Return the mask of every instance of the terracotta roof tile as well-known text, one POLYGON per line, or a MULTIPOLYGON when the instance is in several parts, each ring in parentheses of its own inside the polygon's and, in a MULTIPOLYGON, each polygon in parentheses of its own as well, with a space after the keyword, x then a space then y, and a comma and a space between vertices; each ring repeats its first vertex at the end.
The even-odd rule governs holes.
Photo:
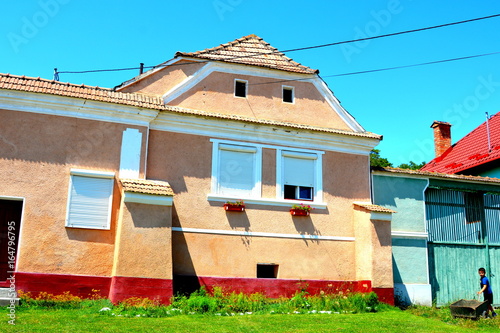
POLYGON ((263 67, 292 72, 306 74, 317 74, 319 71, 302 65, 285 56, 284 54, 256 35, 248 35, 230 42, 211 48, 195 52, 176 52, 176 57, 181 56, 218 61, 263 67))
POLYGON ((378 171, 394 173, 422 176, 436 178, 443 178, 459 180, 473 181, 477 182, 496 183, 500 183, 500 178, 495 178, 476 176, 462 175, 436 172, 419 170, 414 170, 397 168, 381 167, 373 167, 372 170, 374 171, 378 171))
POLYGON ((500 159, 500 150, 497 148, 500 147, 500 111, 489 119, 488 124, 485 122, 479 126, 445 151, 442 155, 435 158, 425 165, 421 170, 435 172, 452 174, 464 171, 485 163, 500 159), (490 146, 488 146, 488 128, 489 126, 490 146))
POLYGON ((137 179, 120 179, 122 186, 124 192, 132 192, 137 193, 158 195, 173 196, 174 193, 170 186, 168 182, 162 181, 151 180, 137 179))
POLYGON ((0 89, 5 89, 63 96, 131 106, 168 112, 213 118, 231 120, 256 124, 268 125, 287 128, 308 130, 336 134, 368 138, 381 140, 382 136, 369 132, 356 132, 344 130, 276 121, 265 119, 258 119, 198 110, 189 109, 164 105, 162 99, 158 97, 133 93, 121 93, 108 88, 95 87, 82 85, 77 85, 51 80, 6 74, 0 73, 0 89), (45 93, 42 84, 47 84, 48 88, 45 93), (77 93, 74 90, 78 86, 81 92, 77 93))
POLYGON ((357 206, 367 209, 368 211, 386 213, 395 213, 397 212, 388 208, 373 204, 369 203, 359 202, 354 202, 354 205, 357 206))

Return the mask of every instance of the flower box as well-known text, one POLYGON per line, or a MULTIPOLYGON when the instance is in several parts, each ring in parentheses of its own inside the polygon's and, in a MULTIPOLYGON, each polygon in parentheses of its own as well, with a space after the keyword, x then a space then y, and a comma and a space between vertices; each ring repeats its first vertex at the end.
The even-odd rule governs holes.
POLYGON ((241 212, 245 211, 245 205, 237 204, 230 204, 226 203, 225 205, 224 203, 224 209, 227 211, 234 211, 241 212))
POLYGON ((308 216, 310 215, 310 211, 302 209, 296 209, 292 208, 291 210, 290 208, 290 212, 292 216, 308 216))

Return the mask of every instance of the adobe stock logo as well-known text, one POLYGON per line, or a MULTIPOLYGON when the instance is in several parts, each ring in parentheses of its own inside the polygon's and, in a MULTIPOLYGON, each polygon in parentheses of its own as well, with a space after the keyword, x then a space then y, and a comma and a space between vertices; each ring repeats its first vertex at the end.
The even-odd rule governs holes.
POLYGON ((226 12, 232 12, 236 7, 237 6, 241 4, 243 0, 214 0, 212 3, 214 8, 218 15, 220 20, 222 21, 224 20, 224 16, 226 12))
MULTIPOLYGON (((362 39, 376 36, 381 34, 382 30, 391 24, 393 17, 394 17, 402 12, 404 8, 401 4, 400 0, 389 0, 385 9, 375 10, 370 10, 370 15, 373 19, 369 21, 362 27, 356 26, 354 29, 354 39, 362 39)), ((352 55, 361 53, 362 49, 368 46, 371 40, 361 40, 350 44, 343 44, 341 47, 342 52, 347 62, 350 63, 352 55)))
POLYGON ((43 29, 49 23, 51 19, 59 13, 61 6, 70 2, 70 0, 39 0, 38 3, 40 9, 30 16, 23 16, 21 19, 21 27, 19 33, 13 32, 8 33, 7 37, 15 53, 19 53, 21 45, 29 44, 29 41, 36 37, 42 28, 43 29))

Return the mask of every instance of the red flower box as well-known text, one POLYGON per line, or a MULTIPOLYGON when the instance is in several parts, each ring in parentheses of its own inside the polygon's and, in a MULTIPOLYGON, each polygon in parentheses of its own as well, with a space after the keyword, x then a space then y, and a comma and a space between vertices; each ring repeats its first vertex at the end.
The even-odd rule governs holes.
POLYGON ((292 209, 294 208, 290 209, 290 212, 292 216, 308 216, 310 215, 310 211, 301 209, 292 209))
POLYGON ((245 211, 245 205, 228 204, 224 204, 224 209, 227 211, 236 211, 241 212, 245 211))

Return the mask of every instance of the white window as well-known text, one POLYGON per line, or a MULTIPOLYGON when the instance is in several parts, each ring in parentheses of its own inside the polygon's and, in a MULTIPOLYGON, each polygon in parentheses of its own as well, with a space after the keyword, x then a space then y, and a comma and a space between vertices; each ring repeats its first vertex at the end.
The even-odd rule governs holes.
POLYGON ((286 206, 299 202, 309 202, 318 208, 326 207, 322 197, 322 156, 324 152, 305 149, 288 149, 278 146, 212 139, 213 144, 212 167, 212 190, 208 196, 209 200, 224 201, 233 201, 242 198, 246 203, 286 206), (276 169, 272 170, 268 168, 264 169, 271 174, 263 175, 262 149, 274 150, 276 154, 276 169), (262 197, 262 179, 264 175, 268 179, 276 179, 276 197, 262 197))
POLYGON ((85 170, 80 170, 72 169, 70 177, 69 192, 66 223, 67 227, 98 229, 110 229, 111 210, 114 181, 114 173, 106 172, 96 172, 85 170))
POLYGON ((294 103, 294 87, 288 86, 282 86, 282 98, 283 102, 288 103, 294 103))
POLYGON ((285 150, 282 150, 277 163, 278 166, 277 189, 280 198, 287 200, 316 201, 321 201, 321 155, 314 153, 309 153, 285 150))
POLYGON ((244 99, 247 95, 247 85, 248 81, 244 80, 239 80, 237 79, 233 82, 235 82, 234 91, 234 96, 237 97, 244 97, 244 99))
POLYGON ((229 196, 243 198, 260 197, 261 153, 260 147, 240 145, 226 144, 215 142, 213 161, 212 189, 214 193, 223 196, 229 196))

